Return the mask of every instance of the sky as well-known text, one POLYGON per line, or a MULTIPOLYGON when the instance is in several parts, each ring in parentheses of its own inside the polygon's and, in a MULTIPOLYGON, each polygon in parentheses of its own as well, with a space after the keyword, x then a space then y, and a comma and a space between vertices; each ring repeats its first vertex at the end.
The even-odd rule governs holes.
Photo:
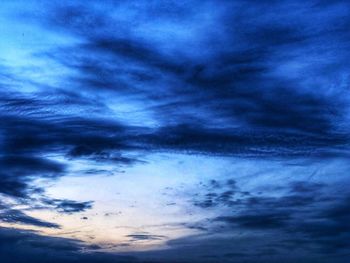
POLYGON ((350 1, 299 0, 287 1, 227 0, 73 1, 3 0, 0 4, 0 246, 1 263, 104 263, 115 262, 164 263, 213 262, 278 263, 343 263, 350 260, 350 133, 350 30, 350 1))

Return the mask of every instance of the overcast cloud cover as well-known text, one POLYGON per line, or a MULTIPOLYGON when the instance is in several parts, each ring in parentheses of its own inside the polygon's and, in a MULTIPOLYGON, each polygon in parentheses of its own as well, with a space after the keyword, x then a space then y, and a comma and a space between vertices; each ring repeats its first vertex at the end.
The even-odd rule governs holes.
POLYGON ((38 262, 303 262, 347 262, 350 258, 350 198, 349 177, 350 137, 349 133, 350 101, 350 2, 314 0, 294 1, 217 0, 199 1, 39 1, 5 0, 0 3, 0 253, 3 263, 38 262))

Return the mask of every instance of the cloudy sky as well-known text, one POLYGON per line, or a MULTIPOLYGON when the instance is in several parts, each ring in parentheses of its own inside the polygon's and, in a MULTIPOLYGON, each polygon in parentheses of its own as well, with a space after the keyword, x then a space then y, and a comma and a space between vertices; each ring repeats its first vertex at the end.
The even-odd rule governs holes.
POLYGON ((343 263, 350 259, 350 133, 350 1, 303 0, 283 1, 232 0, 142 1, 71 1, 5 0, 0 3, 0 246, 1 263, 150 262, 164 263, 213 262, 260 262, 343 263))

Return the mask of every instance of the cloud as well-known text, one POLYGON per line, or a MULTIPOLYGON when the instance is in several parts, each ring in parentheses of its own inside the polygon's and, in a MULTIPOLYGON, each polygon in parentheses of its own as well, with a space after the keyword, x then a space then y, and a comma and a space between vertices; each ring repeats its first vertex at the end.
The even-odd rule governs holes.
POLYGON ((54 199, 44 199, 43 202, 46 205, 52 206, 55 209, 60 212, 69 214, 74 213, 84 212, 85 211, 92 208, 93 201, 80 202, 64 199, 66 200, 54 199))
POLYGON ((167 237, 160 235, 154 235, 147 233, 142 233, 144 232, 140 233, 130 234, 125 237, 127 237, 131 238, 131 241, 140 241, 157 240, 161 240, 167 237))
MULTIPOLYGON (((250 241, 249 245, 244 246, 248 254, 242 257, 248 256, 254 262, 253 258, 259 255, 263 258, 268 255, 259 254, 259 250, 264 251, 270 247, 274 248, 276 256, 284 258, 288 250, 297 250, 300 255, 319 257, 324 254, 333 257, 346 255, 350 230, 345 223, 349 220, 348 191, 339 191, 335 193, 331 190, 340 186, 331 186, 323 183, 303 181, 291 181, 280 186, 274 185, 273 191, 266 189, 264 194, 257 190, 244 191, 239 182, 235 181, 234 186, 235 192, 226 195, 229 185, 227 179, 214 183, 221 186, 213 189, 211 181, 201 184, 202 189, 193 194, 193 205, 201 209, 213 211, 217 211, 222 215, 198 222, 207 229, 206 234, 202 234, 201 242, 205 244, 206 240, 214 240, 230 236, 234 239, 255 238, 255 241, 250 241), (221 198, 222 194, 229 197, 229 203, 227 198, 221 198), (253 246, 258 251, 250 251, 253 246)), ((230 247, 227 242, 222 242, 223 246, 221 256, 230 247)), ((197 237, 192 237, 194 243, 197 237)))
POLYGON ((63 174, 65 167, 63 164, 57 162, 42 158, 33 156, 25 156, 17 154, 18 155, 4 155, 0 156, 0 169, 1 167, 0 178, 0 192, 11 196, 18 197, 25 197, 31 192, 36 192, 41 190, 37 187, 31 186, 30 183, 35 177, 50 178, 55 178, 60 176, 63 174))
MULTIPOLYGON (((112 96, 121 96, 131 103, 144 105, 141 110, 157 117, 158 129, 146 131, 131 139, 141 148, 170 151, 183 151, 188 153, 219 154, 260 157, 297 157, 301 156, 322 157, 347 156, 348 136, 344 129, 347 96, 337 96, 345 90, 340 89, 332 94, 327 87, 329 78, 333 78, 334 70, 324 77, 324 82, 317 92, 312 91, 310 80, 330 65, 328 61, 310 69, 310 76, 304 75, 295 78, 288 70, 288 58, 300 61, 300 65, 309 65, 316 55, 307 49, 313 45, 318 50, 322 50, 322 32, 334 36, 342 43, 346 41, 344 25, 336 23, 343 15, 329 17, 317 28, 307 20, 302 18, 302 13, 313 8, 314 19, 321 20, 326 11, 319 6, 310 7, 298 2, 299 10, 295 12, 276 2, 268 12, 259 12, 265 8, 264 4, 258 4, 254 7, 238 2, 240 13, 235 6, 227 3, 227 11, 220 13, 220 19, 213 21, 213 26, 219 27, 225 33, 221 38, 226 42, 220 49, 207 45, 209 55, 204 54, 202 59, 195 57, 190 59, 180 56, 175 57, 164 51, 166 47, 151 45, 152 39, 138 38, 131 33, 125 34, 117 30, 112 37, 109 33, 118 19, 108 12, 103 17, 99 16, 101 10, 73 5, 68 7, 60 6, 56 15, 48 19, 52 28, 59 28, 76 35, 82 39, 82 44, 54 50, 48 56, 61 63, 70 70, 78 71, 78 76, 67 76, 65 81, 90 93, 105 91, 112 96), (226 24, 235 24, 235 28, 226 28, 226 24), (281 17, 277 15, 279 11, 288 15, 281 17), (97 21, 93 26, 89 25, 93 21, 97 21), (285 72, 279 67, 286 67, 285 72), (280 18, 279 24, 274 22, 280 18), (241 39, 238 45, 236 39, 241 39)), ((338 49, 339 55, 349 57, 348 52, 344 49, 338 49)), ((148 8, 140 4, 138 12, 147 12, 148 8)), ((127 22, 119 22, 120 27, 127 28, 127 22)), ((344 68, 344 62, 339 62, 339 67, 344 68)), ((120 6, 111 6, 112 11, 120 6)), ((164 32, 165 36, 172 32, 164 32)))
POLYGON ((237 224, 239 227, 252 229, 256 228, 257 229, 266 229, 281 228, 286 226, 287 222, 290 218, 288 214, 288 213, 261 213, 257 214, 253 214, 253 215, 246 214, 238 216, 234 216, 228 217, 229 216, 218 217, 216 220, 225 222, 231 224, 237 224))
POLYGON ((120 256, 112 254, 93 252, 94 251, 87 252, 83 252, 83 250, 89 249, 89 246, 78 240, 54 237, 43 236, 33 231, 18 230, 11 228, 2 228, 0 230, 0 252, 2 256, 2 260, 5 262, 13 262, 17 263, 32 262, 40 263, 53 262, 89 262, 93 263, 102 262, 134 262, 137 260, 130 256, 120 256))
POLYGON ((40 220, 36 218, 29 216, 25 214, 21 211, 12 209, 8 209, 6 210, 2 210, 0 213, 0 221, 7 223, 23 224, 41 227, 54 228, 59 228, 61 227, 57 224, 40 220))
POLYGON ((0 117, 3 124, 1 128, 1 145, 3 150, 0 159, 0 167, 2 167, 0 192, 17 197, 24 197, 34 191, 40 191, 39 187, 32 186, 31 182, 38 178, 54 179, 65 175, 70 170, 66 163, 52 160, 47 156, 53 153, 67 159, 87 158, 93 161, 111 162, 118 165, 129 165, 139 161, 131 157, 124 156, 120 151, 134 148, 128 145, 127 139, 129 135, 125 133, 125 127, 112 120, 63 115, 59 112, 59 108, 71 107, 70 100, 74 100, 86 105, 82 99, 72 94, 64 94, 62 100, 59 99, 62 94, 55 93, 45 100, 38 94, 29 96, 9 93, 0 99, 0 103, 3 110, 0 117), (52 113, 43 109, 50 103, 57 103, 58 109, 52 109, 52 113))

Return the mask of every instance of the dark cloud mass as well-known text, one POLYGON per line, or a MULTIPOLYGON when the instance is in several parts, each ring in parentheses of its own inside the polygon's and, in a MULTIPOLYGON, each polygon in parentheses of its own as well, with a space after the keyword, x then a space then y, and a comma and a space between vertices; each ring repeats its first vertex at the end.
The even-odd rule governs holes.
MULTIPOLYGON (((350 221, 349 192, 341 187, 350 183, 343 168, 336 164, 328 174, 321 172, 322 180, 313 180, 313 176, 299 180, 298 173, 271 192, 256 188, 248 189, 235 177, 224 179, 219 175, 198 187, 196 194, 187 193, 187 204, 191 210, 209 214, 205 221, 182 224, 203 234, 168 240, 168 236, 147 232, 137 232, 124 235, 132 243, 165 241, 168 247, 145 252, 130 253, 131 257, 93 251, 82 241, 40 235, 36 232, 8 228, 8 224, 59 230, 61 225, 29 216, 29 211, 37 209, 53 210, 63 217, 90 211, 95 205, 94 200, 81 201, 49 197, 45 184, 80 172, 87 176, 91 174, 113 174, 112 169, 147 163, 144 159, 154 153, 180 154, 240 160, 267 161, 284 163, 304 161, 303 168, 317 164, 331 164, 349 159, 349 133, 350 3, 346 1, 242 1, 107 1, 39 1, 3 3, 3 10, 10 10, 4 28, 10 27, 11 37, 5 36, 0 47, 0 76, 0 222, 7 225, 0 228, 0 261, 7 263, 36 262, 135 262, 137 257, 156 262, 347 262, 350 257, 350 221)), ((172 199, 168 206, 174 207, 179 201, 172 199)), ((278 185, 277 179, 270 186, 278 185)), ((231 174, 242 171, 227 171, 231 174)))
POLYGON ((64 165, 50 160, 33 156, 13 155, 6 155, 0 158, 0 170, 1 168, 0 176, 0 192, 9 195, 17 197, 24 197, 30 192, 37 191, 40 189, 33 187, 29 184, 33 177, 37 176, 44 177, 54 178, 58 176, 64 172, 64 165))
POLYGON ((150 240, 158 240, 163 239, 166 237, 159 235, 154 235, 146 233, 137 233, 128 235, 126 236, 129 238, 133 241, 137 241, 150 240))
MULTIPOLYGON (((134 102, 140 102, 149 113, 158 117, 159 128, 147 132, 141 137, 134 138, 134 142, 147 149, 151 148, 217 154, 272 156, 308 155, 312 156, 347 155, 348 136, 344 129, 344 111, 347 103, 345 97, 338 95, 346 90, 330 91, 324 71, 329 70, 329 77, 333 76, 338 67, 344 67, 345 62, 336 60, 333 56, 349 57, 345 49, 331 50, 332 58, 326 62, 310 68, 308 75, 304 74, 293 76, 295 70, 290 63, 310 64, 325 47, 321 45, 323 39, 332 34, 344 45, 347 41, 342 35, 346 23, 337 23, 342 14, 329 16, 327 21, 323 21, 325 28, 317 28, 306 19, 295 22, 305 12, 312 9, 315 14, 308 14, 315 19, 321 19, 327 11, 316 6, 300 5, 298 13, 279 5, 266 8, 272 13, 278 10, 290 12, 278 23, 274 23, 279 16, 262 15, 259 11, 267 7, 257 3, 255 7, 244 4, 238 7, 227 4, 227 10, 217 23, 222 23, 222 29, 225 33, 221 38, 227 42, 221 48, 211 47, 213 39, 207 39, 208 45, 202 57, 175 57, 164 50, 167 43, 162 43, 158 49, 153 45, 137 37, 126 38, 122 35, 110 36, 109 32, 115 30, 113 20, 108 14, 101 16, 93 10, 79 6, 61 7, 52 20, 52 27, 63 28, 73 34, 79 35, 85 42, 81 45, 54 50, 46 56, 77 72, 79 76, 68 76, 67 81, 89 92, 105 92, 114 96, 133 96, 134 102), (311 82, 314 76, 324 79, 323 83, 311 82), (335 70, 328 68, 333 61, 335 70), (241 44, 234 44, 238 38, 241 44), (86 25, 83 21, 89 21, 86 25)), ((141 5, 140 12, 149 15, 148 7, 141 5)))
POLYGON ((3 210, 0 214, 0 221, 8 223, 16 223, 29 225, 41 227, 58 228, 60 226, 54 223, 47 222, 31 217, 18 210, 8 209, 7 210, 3 210))
POLYGON ((96 253, 98 252, 83 253, 79 252, 83 249, 81 242, 75 240, 60 238, 42 236, 32 231, 17 231, 14 229, 0 228, 0 250, 3 262, 14 262, 18 263, 31 262, 91 262, 95 263, 100 262, 136 262, 136 259, 126 256, 125 257, 121 256, 111 255, 104 253, 96 253))
POLYGON ((82 212, 86 210, 91 209, 93 201, 81 202, 79 202, 71 200, 49 199, 44 199, 43 202, 46 206, 52 207, 60 212, 65 213, 73 213, 82 212))

